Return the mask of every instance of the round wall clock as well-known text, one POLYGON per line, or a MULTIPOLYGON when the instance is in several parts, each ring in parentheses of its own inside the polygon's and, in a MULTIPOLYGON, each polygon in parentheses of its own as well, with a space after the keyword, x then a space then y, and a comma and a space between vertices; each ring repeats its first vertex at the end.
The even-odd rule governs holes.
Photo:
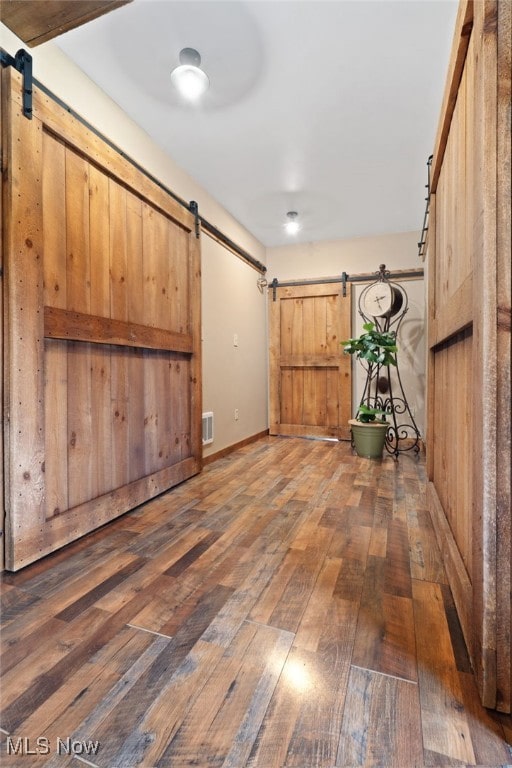
POLYGON ((361 297, 361 303, 364 313, 373 317, 389 317, 394 315, 401 310, 403 302, 403 294, 397 289, 385 282, 380 281, 370 285, 361 297))

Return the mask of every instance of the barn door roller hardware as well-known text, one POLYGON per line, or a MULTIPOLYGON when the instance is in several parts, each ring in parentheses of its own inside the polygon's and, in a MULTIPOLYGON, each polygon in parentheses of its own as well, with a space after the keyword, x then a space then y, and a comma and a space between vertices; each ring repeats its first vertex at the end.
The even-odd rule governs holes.
POLYGON ((200 220, 198 207, 198 203, 195 201, 190 201, 189 206, 190 211, 194 215, 195 219, 195 237, 198 238, 200 237, 200 220))
POLYGON ((350 279, 346 272, 343 272, 341 277, 331 277, 299 280, 295 280, 286 282, 279 282, 277 278, 273 279, 269 286, 272 290, 273 294, 273 301, 276 301, 276 292, 278 287, 284 287, 308 285, 319 285, 342 282, 343 288, 343 296, 346 296, 346 281, 350 279))
POLYGON ((431 167, 433 159, 433 155, 430 155, 427 162, 427 168, 428 180, 425 186, 427 190, 427 195, 425 199, 426 205, 423 222, 420 240, 418 243, 418 256, 422 258, 425 256, 426 240, 428 231, 428 227, 431 192, 431 167))
POLYGON ((424 269, 400 270, 395 272, 394 274, 387 270, 383 270, 384 265, 381 265, 381 271, 374 273, 363 273, 350 275, 344 271, 340 277, 320 278, 313 279, 295 280, 280 283, 276 277, 268 284, 272 291, 273 301, 277 300, 277 288, 283 287, 337 283, 342 283, 342 296, 346 298, 347 292, 347 283, 362 282, 372 282, 376 280, 375 275, 388 278, 394 277, 397 280, 408 278, 419 278, 424 276, 424 269))
POLYGON ((3 67, 12 66, 23 75, 23 115, 32 120, 32 57, 25 49, 20 49, 14 57, 3 50, 0 50, 0 61, 3 67))

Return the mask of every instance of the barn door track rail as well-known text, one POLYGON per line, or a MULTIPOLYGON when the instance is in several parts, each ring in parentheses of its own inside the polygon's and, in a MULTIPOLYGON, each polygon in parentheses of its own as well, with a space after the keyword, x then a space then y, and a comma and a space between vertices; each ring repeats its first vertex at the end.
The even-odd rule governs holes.
POLYGON ((32 90, 34 85, 62 107, 89 130, 97 136, 138 170, 169 195, 179 204, 192 213, 195 218, 195 234, 199 239, 201 228, 262 274, 266 273, 266 266, 252 256, 201 215, 196 201, 187 202, 163 184, 123 151, 108 138, 76 112, 45 86, 32 76, 32 57, 25 49, 20 49, 14 57, 0 48, 0 62, 3 67, 12 66, 23 75, 23 115, 32 120, 32 90))
POLYGON ((425 186, 427 190, 427 195, 425 199, 426 204, 423 222, 420 239, 418 243, 418 256, 423 259, 424 259, 426 252, 427 235, 430 209, 431 191, 431 168, 433 159, 433 155, 430 155, 427 161, 427 168, 428 180, 425 186))
MULTIPOLYGON (((273 302, 277 300, 277 289, 283 287, 291 287, 301 285, 312 285, 338 283, 342 283, 342 296, 347 297, 347 282, 370 282, 375 281, 380 272, 370 273, 363 273, 350 275, 344 271, 340 276, 306 279, 302 280, 280 281, 275 277, 269 285, 269 287, 272 291, 273 302)), ((424 270, 420 268, 409 270, 398 270, 393 273, 386 271, 386 276, 395 280, 421 278, 424 276, 424 270)))
POLYGON ((33 85, 32 66, 32 57, 28 52, 23 49, 19 50, 14 57, 2 49, 0 52, 0 64, 4 67, 12 66, 23 75, 23 115, 29 119, 32 119, 32 89, 33 85))

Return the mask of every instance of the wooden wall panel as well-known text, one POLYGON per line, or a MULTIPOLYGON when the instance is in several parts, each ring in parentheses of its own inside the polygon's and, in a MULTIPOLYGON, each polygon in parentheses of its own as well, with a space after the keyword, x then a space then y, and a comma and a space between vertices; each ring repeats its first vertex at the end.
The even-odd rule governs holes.
MULTIPOLYGON (((0 332, 2 339, 2 343, 0 346, 0 359, 2 366, 2 371, 5 371, 4 340, 4 226, 4 213, 3 194, 0 194, 0 332)), ((0 502, 2 513, 0 516, 0 570, 4 570, 5 564, 4 530, 5 526, 4 484, 4 467, 5 455, 4 448, 6 437, 5 432, 4 421, 2 418, 2 432, 0 446, 0 502)), ((5 133, 7 121, 4 107, 3 84, 3 80, 0 76, 0 141, 3 147, 7 137, 5 133)), ((4 381, 2 376, 0 380, 0 401, 3 406, 4 400, 4 381)), ((1 171, 4 171, 3 161, 1 171)))
POLYGON ((434 464, 433 476, 437 492, 468 575, 472 575, 472 540, 471 531, 472 509, 471 483, 472 477, 470 459, 472 455, 472 416, 471 405, 472 337, 470 330, 460 333, 438 348, 435 355, 436 376, 434 410, 433 460, 434 464))
POLYGON ((31 550, 38 552, 41 532, 45 526, 44 355, 44 335, 42 255, 44 250, 42 197, 40 187, 42 176, 43 146, 41 125, 25 119, 15 99, 21 86, 8 70, 1 73, 4 79, 2 90, 4 130, 3 160, 4 286, 4 379, 5 401, 4 424, 6 533, 6 567, 12 567, 14 546, 20 539, 29 514, 33 540, 31 550))
POLYGON ((23 117, 20 107, 21 78, 15 71, 2 73, 10 97, 5 103, 12 125, 7 137, 5 196, 9 209, 7 288, 9 311, 6 335, 8 354, 8 418, 6 422, 11 459, 8 481, 8 568, 16 569, 78 537, 198 471, 201 464, 200 257, 193 216, 58 105, 35 90, 33 121, 23 117))
MULTIPOLYGON (((498 485, 497 490, 497 563, 511 563, 509 574, 512 569, 512 516, 510 512, 510 499, 512 483, 512 464, 510 454, 512 442, 512 417, 511 371, 512 277, 512 247, 510 203, 512 196, 512 150, 510 138, 512 134, 511 116, 512 90, 512 8, 510 3, 499 3, 498 8, 498 33, 497 50, 498 72, 497 115, 497 295, 498 322, 497 337, 497 358, 500 362, 497 373, 497 392, 496 403, 499 425, 496 448, 498 485)), ((512 699, 512 602, 510 598, 512 587, 512 579, 498 578, 497 585, 497 690, 497 707, 506 710, 512 699)))
POLYGON ((433 200, 428 251, 429 265, 429 371, 428 460, 430 508, 484 705, 509 712, 512 706, 511 627, 511 596, 510 379, 510 70, 511 62, 510 5, 485 0, 479 3, 461 2, 447 89, 433 163, 433 200))

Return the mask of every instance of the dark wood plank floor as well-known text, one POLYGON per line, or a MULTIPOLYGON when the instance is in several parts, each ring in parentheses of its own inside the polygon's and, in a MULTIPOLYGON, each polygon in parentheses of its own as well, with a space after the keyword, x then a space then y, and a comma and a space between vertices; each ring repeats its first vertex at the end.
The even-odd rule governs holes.
POLYGON ((512 764, 510 718, 481 708, 425 503, 423 464, 412 457, 374 462, 353 456, 349 444, 284 438, 265 438, 211 464, 199 476, 76 543, 17 574, 5 574, 2 585, 1 686, 2 765, 37 766, 163 767, 250 768, 362 766, 503 766, 512 764))

